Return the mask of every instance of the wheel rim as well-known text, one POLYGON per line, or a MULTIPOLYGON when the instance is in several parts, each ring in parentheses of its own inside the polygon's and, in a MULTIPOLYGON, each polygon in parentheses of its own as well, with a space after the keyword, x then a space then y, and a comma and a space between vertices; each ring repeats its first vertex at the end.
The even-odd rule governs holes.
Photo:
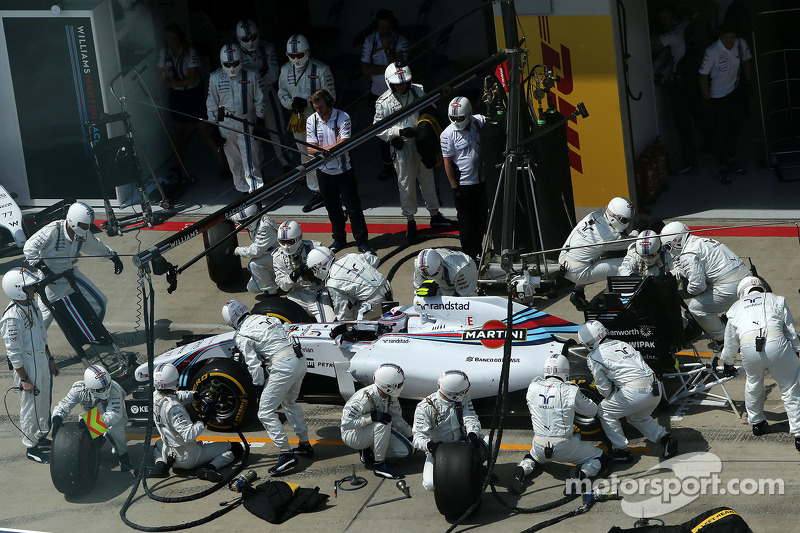
POLYGON ((236 415, 239 408, 239 399, 241 392, 238 388, 232 385, 229 381, 216 378, 213 378, 206 390, 213 388, 213 392, 215 400, 215 406, 218 420, 225 420, 236 415))

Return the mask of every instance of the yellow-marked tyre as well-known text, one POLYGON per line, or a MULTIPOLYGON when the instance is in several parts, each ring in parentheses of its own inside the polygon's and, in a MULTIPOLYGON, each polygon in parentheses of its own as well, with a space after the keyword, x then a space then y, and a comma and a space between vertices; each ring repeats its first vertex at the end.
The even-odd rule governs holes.
MULTIPOLYGON (((192 381, 192 389, 203 393, 210 392, 215 396, 216 416, 208 422, 208 426, 216 430, 229 431, 242 428, 250 422, 256 412, 258 395, 248 371, 243 365, 232 360, 215 360, 208 363, 195 375, 192 381)), ((199 404, 192 404, 195 416, 199 416, 199 404)))
POLYGON ((296 303, 285 298, 271 297, 258 303, 252 308, 252 312, 256 314, 260 314, 274 317, 286 323, 311 323, 315 322, 314 318, 309 315, 306 310, 296 303))
MULTIPOLYGON (((574 420, 574 426, 575 432, 580 434, 585 437, 594 437, 599 436, 602 429, 599 423, 595 417, 584 417, 576 413, 574 420)), ((573 380, 579 387, 581 392, 590 400, 598 404, 603 400, 602 395, 598 392, 593 383, 588 380, 573 380)))

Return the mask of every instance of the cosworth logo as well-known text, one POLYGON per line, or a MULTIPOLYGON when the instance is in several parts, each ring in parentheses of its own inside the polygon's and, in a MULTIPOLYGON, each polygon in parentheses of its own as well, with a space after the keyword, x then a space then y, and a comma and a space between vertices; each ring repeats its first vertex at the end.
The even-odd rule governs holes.
MULTIPOLYGON (((507 329, 506 324, 497 320, 492 320, 484 324, 481 329, 465 330, 462 334, 462 341, 479 341, 488 348, 497 348, 502 347, 506 339, 507 329)), ((512 328, 512 341, 524 341, 527 337, 527 328, 512 328)))

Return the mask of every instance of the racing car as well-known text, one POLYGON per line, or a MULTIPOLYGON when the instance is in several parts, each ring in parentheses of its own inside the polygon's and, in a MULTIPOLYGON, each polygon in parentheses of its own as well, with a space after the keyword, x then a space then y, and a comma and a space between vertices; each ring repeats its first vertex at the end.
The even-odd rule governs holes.
MULTIPOLYGON (((342 403, 361 387, 371 384, 373 373, 382 363, 395 363, 402 367, 406 377, 401 399, 419 401, 436 389, 438 376, 445 370, 460 369, 469 375, 471 383, 470 394, 479 413, 491 413, 498 390, 506 331, 507 300, 495 296, 454 297, 442 296, 424 297, 416 296, 412 305, 395 306, 379 320, 344 323, 297 323, 305 311, 287 299, 273 298, 256 305, 252 311, 281 318, 291 338, 300 345, 309 366, 300 394, 306 402, 342 403)), ((154 365, 170 362, 180 370, 179 387, 203 391, 213 390, 217 403, 217 419, 209 424, 219 430, 235 429, 247 424, 255 413, 260 392, 254 385, 234 342, 235 330, 193 341, 170 350, 155 358, 154 365)), ((544 361, 555 354, 566 353, 573 366, 573 375, 587 389, 591 379, 584 360, 575 355, 564 335, 577 333, 577 324, 514 302, 509 388, 510 412, 527 413, 524 397, 532 378, 541 375, 544 361)), ((148 400, 144 383, 149 379, 147 364, 136 368, 135 379, 143 383, 128 402, 128 415, 133 420, 146 419, 148 400)), ((578 427, 595 424, 591 419, 577 422, 578 427)))

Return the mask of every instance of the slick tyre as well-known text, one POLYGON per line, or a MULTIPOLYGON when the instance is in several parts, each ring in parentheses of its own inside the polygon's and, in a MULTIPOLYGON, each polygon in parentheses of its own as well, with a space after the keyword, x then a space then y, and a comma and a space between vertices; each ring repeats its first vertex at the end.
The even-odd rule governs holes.
POLYGON ((435 503, 438 510, 449 521, 454 521, 464 514, 475 501, 480 497, 482 480, 480 455, 478 451, 468 442, 460 441, 456 442, 444 442, 439 445, 436 450, 433 474, 435 503))
POLYGON ((98 475, 100 459, 100 446, 92 439, 87 430, 76 422, 65 422, 56 434, 51 447, 50 471, 52 482, 58 491, 68 496, 80 496, 89 493, 95 485, 98 475))
MULTIPOLYGON (((215 396, 216 416, 208 421, 207 425, 216 430, 228 431, 240 429, 247 425, 252 419, 257 407, 257 392, 250 375, 242 364, 232 360, 214 360, 203 366, 193 378, 191 382, 192 389, 203 393, 210 392, 215 396)), ((199 417, 198 404, 191 404, 195 416, 199 417)))
POLYGON ((311 323, 315 322, 314 318, 310 316, 306 310, 296 303, 285 298, 272 297, 256 304, 252 309, 252 313, 265 315, 274 317, 286 323, 311 323))
MULTIPOLYGON (((574 426, 575 432, 580 434, 584 437, 595 437, 601 434, 602 429, 598 420, 594 417, 585 417, 576 413, 574 419, 574 426)), ((601 395, 589 380, 575 380, 574 382, 578 385, 581 393, 594 403, 598 404, 604 399, 601 395)))
POLYGON ((204 231, 203 236, 204 248, 208 250, 212 246, 220 241, 225 241, 206 255, 207 266, 210 279, 215 283, 221 285, 230 285, 236 283, 240 278, 242 269, 241 258, 238 256, 225 254, 227 249, 238 246, 237 233, 230 234, 235 230, 235 224, 229 220, 225 220, 204 231))

